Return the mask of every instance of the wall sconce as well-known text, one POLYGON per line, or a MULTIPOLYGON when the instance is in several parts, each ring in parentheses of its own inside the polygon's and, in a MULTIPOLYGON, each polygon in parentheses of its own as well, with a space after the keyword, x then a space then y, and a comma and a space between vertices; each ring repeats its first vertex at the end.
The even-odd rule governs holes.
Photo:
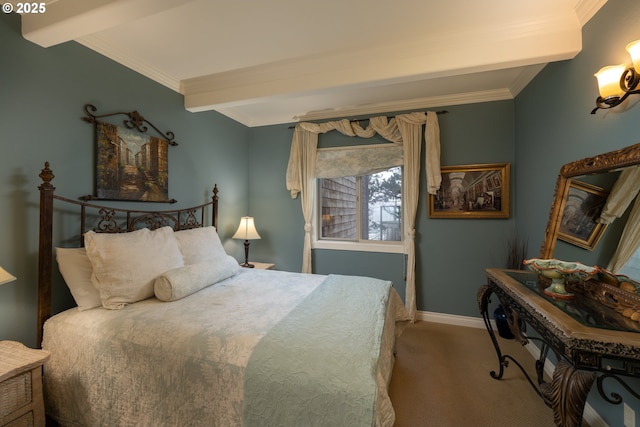
POLYGON ((0 285, 2 285, 16 280, 16 278, 1 267, 0 268, 0 285))
POLYGON ((640 89, 636 89, 640 81, 640 40, 627 44, 626 49, 629 53, 632 59, 632 66, 628 66, 624 64, 604 67, 594 75, 597 79, 598 83, 600 96, 596 100, 596 107, 590 113, 595 114, 598 109, 606 109, 615 107, 623 102, 629 95, 640 93, 640 89))
POLYGON ((255 266, 248 262, 250 240, 261 239, 261 237, 258 233, 255 227, 254 218, 246 216, 248 217, 242 217, 240 224, 236 232, 231 238, 238 239, 244 239, 245 257, 245 261, 243 264, 239 264, 243 267, 252 268, 255 266))

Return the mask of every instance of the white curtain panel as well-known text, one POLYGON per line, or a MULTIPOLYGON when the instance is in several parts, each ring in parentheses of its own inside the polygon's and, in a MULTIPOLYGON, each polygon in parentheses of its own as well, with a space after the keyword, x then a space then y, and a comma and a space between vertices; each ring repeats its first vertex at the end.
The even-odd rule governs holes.
POLYGON ((623 267, 640 246, 640 198, 637 198, 627 220, 626 224, 615 252, 608 266, 609 271, 616 273, 623 267))
POLYGON ((597 222, 604 224, 610 224, 617 218, 622 216, 633 199, 638 193, 640 189, 640 167, 634 166, 623 170, 614 185, 608 197, 600 217, 597 222))

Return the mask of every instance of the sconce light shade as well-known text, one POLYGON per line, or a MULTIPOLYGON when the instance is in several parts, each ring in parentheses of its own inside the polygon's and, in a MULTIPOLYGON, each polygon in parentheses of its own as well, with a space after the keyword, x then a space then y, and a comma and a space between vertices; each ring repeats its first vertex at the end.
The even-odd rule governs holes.
POLYGON ((624 102, 629 95, 640 93, 640 90, 636 89, 640 82, 640 40, 627 44, 626 48, 632 60, 633 65, 629 66, 623 64, 612 66, 608 66, 603 68, 595 74, 598 82, 600 96, 596 100, 596 107, 590 113, 595 114, 598 109, 607 109, 615 107, 624 102))
POLYGON ((0 285, 2 285, 16 280, 16 278, 1 267, 0 268, 0 285))
POLYGON ((603 67, 594 75, 598 82, 600 96, 605 99, 612 97, 621 97, 624 93, 623 89, 620 86, 620 78, 626 67, 623 63, 619 65, 603 67))
POLYGON ((638 40, 627 44, 626 49, 631 57, 633 65, 636 71, 636 72, 640 72, 640 40, 638 40))
POLYGON ((242 217, 240 224, 236 232, 231 238, 238 239, 244 239, 245 257, 245 262, 241 266, 253 269, 254 265, 249 263, 248 259, 249 255, 249 247, 250 243, 249 240, 261 239, 261 237, 258 233, 255 227, 255 222, 253 217, 246 217, 242 217))

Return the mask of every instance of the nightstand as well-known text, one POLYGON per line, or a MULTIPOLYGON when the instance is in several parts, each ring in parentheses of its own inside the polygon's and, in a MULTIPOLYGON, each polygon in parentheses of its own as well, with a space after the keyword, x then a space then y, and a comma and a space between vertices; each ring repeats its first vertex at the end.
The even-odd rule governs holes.
POLYGON ((31 349, 18 342, 12 341, 0 341, 0 426, 34 426, 45 427, 45 415, 42 384, 42 366, 49 357, 49 351, 31 349))
POLYGON ((276 264, 270 263, 254 262, 250 261, 250 264, 253 264, 255 269, 274 269, 275 265, 276 264))

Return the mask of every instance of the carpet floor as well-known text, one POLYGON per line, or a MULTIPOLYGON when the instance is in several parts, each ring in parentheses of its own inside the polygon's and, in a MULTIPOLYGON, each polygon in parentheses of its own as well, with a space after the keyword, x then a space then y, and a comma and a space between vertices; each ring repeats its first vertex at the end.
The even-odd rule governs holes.
MULTIPOLYGON (((389 390, 396 413, 395 427, 491 427, 500 426, 523 427, 554 427, 553 412, 536 393, 517 366, 512 362, 501 380, 492 379, 489 372, 499 370, 498 359, 486 329, 482 329, 427 322, 418 322, 406 327, 398 342, 397 355, 389 390)), ((534 379, 534 359, 526 349, 514 341, 499 338, 502 354, 508 354, 520 362, 534 379)))

